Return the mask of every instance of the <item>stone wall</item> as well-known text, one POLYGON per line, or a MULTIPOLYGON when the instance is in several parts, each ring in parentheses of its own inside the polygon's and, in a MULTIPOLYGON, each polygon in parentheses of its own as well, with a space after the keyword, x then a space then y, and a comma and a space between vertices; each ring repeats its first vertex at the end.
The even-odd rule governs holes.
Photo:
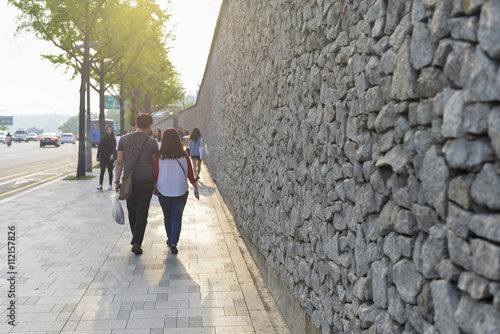
POLYGON ((313 0, 305 1, 277 0, 225 0, 222 7, 197 104, 180 115, 180 125, 188 129, 199 126, 212 152, 206 161, 243 234, 308 314, 313 324, 325 333, 498 333, 500 326, 500 71, 500 0, 313 0))

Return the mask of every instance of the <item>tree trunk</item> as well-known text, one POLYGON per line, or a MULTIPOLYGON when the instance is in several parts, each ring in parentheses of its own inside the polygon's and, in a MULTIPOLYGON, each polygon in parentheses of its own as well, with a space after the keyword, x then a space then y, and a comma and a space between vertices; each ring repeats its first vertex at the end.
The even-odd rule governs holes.
POLYGON ((104 88, 105 86, 103 69, 104 67, 104 61, 105 60, 101 59, 99 80, 99 119, 100 135, 100 139, 104 138, 106 134, 105 117, 105 92, 104 88))
POLYGON ((89 61, 89 32, 87 31, 85 35, 84 46, 84 53, 81 74, 80 98, 79 123, 79 149, 77 171, 77 178, 82 178, 86 176, 85 171, 85 108, 85 98, 89 61))
POLYGON ((119 99, 120 107, 120 131, 121 135, 123 135, 125 128, 125 109, 124 107, 125 101, 123 97, 123 83, 124 82, 120 81, 120 95, 119 99))
POLYGON ((145 102, 145 113, 151 114, 151 97, 150 99, 148 95, 146 95, 144 96, 145 102))

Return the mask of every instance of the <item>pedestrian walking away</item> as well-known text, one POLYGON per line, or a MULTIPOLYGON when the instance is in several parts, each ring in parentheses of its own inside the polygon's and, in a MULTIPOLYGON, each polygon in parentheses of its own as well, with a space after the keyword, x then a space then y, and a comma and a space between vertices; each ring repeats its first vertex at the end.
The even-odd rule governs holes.
POLYGON ((199 180, 199 175, 201 171, 201 163, 203 158, 200 155, 200 148, 203 148, 205 143, 203 138, 200 132, 199 128, 194 128, 191 133, 189 143, 189 147, 191 159, 192 159, 195 178, 197 180, 199 180))
POLYGON ((137 130, 121 138, 118 146, 116 166, 116 173, 117 179, 115 188, 117 192, 120 190, 119 180, 123 170, 123 175, 129 175, 133 169, 132 180, 132 195, 126 199, 130 227, 132 234, 132 252, 138 255, 143 253, 142 246, 147 222, 150 203, 155 186, 154 182, 153 167, 155 156, 158 150, 158 146, 155 140, 147 135, 151 128, 153 121, 152 115, 141 113, 137 118, 137 130))
POLYGON ((182 217, 188 196, 188 186, 187 179, 193 185, 195 197, 199 200, 199 193, 196 181, 188 154, 183 148, 183 144, 174 128, 168 128, 163 134, 161 148, 155 160, 154 169, 156 184, 155 192, 158 196, 163 213, 167 238, 166 245, 171 248, 172 253, 177 254, 178 250, 177 246, 179 241, 182 224, 182 217))
POLYGON ((98 190, 103 190, 103 184, 104 176, 106 168, 108 169, 109 183, 108 190, 112 190, 113 176, 113 166, 116 156, 116 140, 111 126, 107 126, 105 131, 106 135, 102 137, 99 143, 96 160, 100 163, 100 174, 98 190))

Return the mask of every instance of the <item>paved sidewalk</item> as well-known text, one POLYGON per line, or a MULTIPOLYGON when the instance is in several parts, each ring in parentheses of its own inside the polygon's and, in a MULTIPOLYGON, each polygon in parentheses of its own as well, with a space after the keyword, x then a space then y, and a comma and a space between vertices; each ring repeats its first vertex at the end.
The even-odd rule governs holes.
MULTIPOLYGON (((196 200, 191 190, 185 210, 178 255, 173 255, 165 245, 166 237, 161 209, 157 197, 153 196, 148 224, 143 246, 144 253, 139 256, 132 253, 130 243, 131 235, 128 223, 123 226, 113 222, 111 216, 111 191, 96 191, 97 180, 71 181, 56 180, 0 201, 1 222, 0 227, 0 302, 3 314, 0 324, 0 333, 90 333, 105 334, 214 333, 290 333, 234 226, 234 222, 204 166, 200 182, 200 201, 196 200), (16 229, 14 270, 8 268, 7 247, 9 227, 16 229), (12 327, 8 322, 10 313, 15 314, 16 326, 12 327), (6 309, 14 300, 15 312, 6 309), (8 279, 12 276, 16 282, 12 287, 8 279), (9 297, 9 290, 17 295, 15 299, 9 297)), ((92 173, 98 177, 98 170, 92 173)))

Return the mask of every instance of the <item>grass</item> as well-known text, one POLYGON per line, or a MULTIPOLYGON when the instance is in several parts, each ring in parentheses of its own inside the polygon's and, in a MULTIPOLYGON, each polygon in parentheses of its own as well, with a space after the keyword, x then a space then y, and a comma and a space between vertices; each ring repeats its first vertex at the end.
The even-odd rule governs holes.
POLYGON ((98 163, 91 168, 100 168, 100 163, 98 163))
POLYGON ((83 177, 77 177, 73 175, 70 175, 66 177, 62 180, 87 180, 95 178, 95 176, 93 175, 87 175, 83 177))

